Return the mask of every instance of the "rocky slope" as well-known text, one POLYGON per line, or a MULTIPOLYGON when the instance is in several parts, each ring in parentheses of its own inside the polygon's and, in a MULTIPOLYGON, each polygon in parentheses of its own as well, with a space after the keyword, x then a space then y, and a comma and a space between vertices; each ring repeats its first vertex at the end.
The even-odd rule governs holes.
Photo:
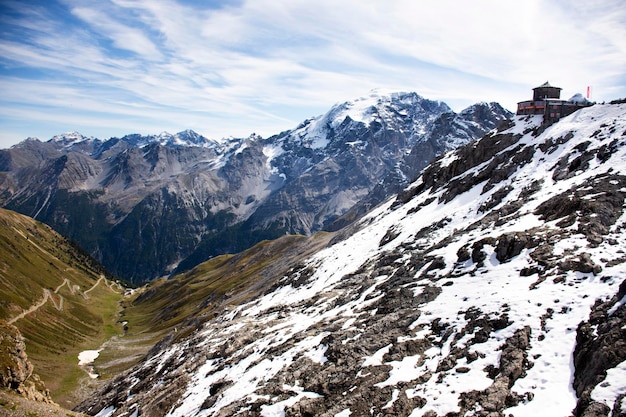
POLYGON ((164 339, 141 365, 118 378, 78 409, 102 417, 129 415, 156 416, 448 416, 575 416, 625 415, 626 370, 624 296, 626 269, 626 213, 626 105, 598 105, 579 111, 548 127, 538 116, 516 117, 510 124, 434 161, 406 190, 334 236, 328 247, 301 260, 261 295, 242 304, 196 318, 185 327, 185 337, 164 339))
POLYGON ((0 389, 5 390, 9 390, 31 400, 47 403, 53 403, 48 391, 38 375, 33 373, 33 366, 28 359, 26 352, 26 348, 23 337, 17 328, 0 319, 0 389))
POLYGON ((34 367, 28 359, 24 338, 20 333, 19 329, 3 320, 0 320, 0 414, 4 417, 25 417, 63 415, 67 417, 80 416, 84 414, 74 413, 60 407, 53 402, 49 392, 40 378, 34 371, 34 367))
POLYGON ((468 143, 492 130, 512 116, 497 103, 478 103, 457 114, 450 112, 443 113, 434 121, 430 130, 423 139, 414 144, 409 153, 388 173, 377 183, 371 191, 337 219, 326 225, 326 230, 337 230, 349 224, 363 215, 390 196, 398 193, 406 187, 436 156, 468 143))
POLYGON ((626 416, 626 368, 623 363, 626 359, 626 329, 624 325, 626 321, 626 279, 620 286, 619 291, 610 299, 606 301, 598 300, 593 307, 588 320, 580 323, 577 330, 576 347, 574 351, 573 362, 576 370, 574 375, 573 386, 579 399, 574 415, 588 417, 600 415, 626 416))
MULTIPOLYGON (((295 233, 309 234, 327 227, 372 191, 383 177, 395 172, 367 205, 374 204, 401 188, 435 155, 479 137, 511 114, 496 104, 474 106, 456 115, 443 103, 425 99, 414 93, 374 94, 367 97, 336 105, 324 115, 306 121, 295 129, 265 139, 254 135, 246 139, 209 140, 192 131, 151 136, 133 135, 105 140, 85 137, 76 133, 57 136, 46 142, 30 139, 0 153, 0 204, 49 224, 62 234, 76 241, 114 273, 133 282, 140 282, 181 270, 186 270, 215 255, 238 252, 264 239, 295 233)), ((342 219, 342 225, 357 218, 359 214, 342 219)))

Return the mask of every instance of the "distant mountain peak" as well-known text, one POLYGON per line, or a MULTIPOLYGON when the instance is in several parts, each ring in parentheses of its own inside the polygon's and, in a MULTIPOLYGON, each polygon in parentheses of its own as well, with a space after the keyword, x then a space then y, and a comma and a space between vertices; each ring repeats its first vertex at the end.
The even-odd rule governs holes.
POLYGON ((65 132, 61 134, 53 136, 50 140, 56 141, 60 141, 70 139, 81 139, 86 137, 80 133, 76 131, 72 131, 70 132, 65 132))
POLYGON ((460 111, 459 114, 462 114, 470 112, 476 111, 476 109, 486 109, 502 111, 504 109, 499 103, 495 102, 490 102, 482 101, 473 104, 460 111))
POLYGON ((164 131, 156 135, 150 135, 132 134, 124 136, 122 140, 132 145, 132 146, 143 147, 152 144, 157 143, 163 146, 178 147, 178 146, 187 147, 211 147, 216 146, 218 142, 207 138, 200 134, 190 129, 188 129, 174 134, 164 131))
POLYGON ((156 136, 157 138, 168 139, 172 137, 173 135, 170 133, 166 131, 163 131, 157 135, 156 136))
POLYGON ((30 143, 41 143, 42 141, 38 138, 36 137, 30 136, 28 137, 22 141, 12 146, 12 148, 19 148, 29 144, 30 143))
POLYGON ((71 131, 73 132, 68 132, 53 136, 48 142, 60 143, 66 146, 70 146, 82 142, 95 139, 93 136, 87 137, 76 131, 71 131))
POLYGON ((337 104, 326 114, 332 117, 333 126, 339 124, 347 117, 357 122, 362 122, 366 124, 379 118, 390 117, 394 112, 396 116, 405 116, 408 114, 402 113, 402 109, 418 107, 423 103, 428 103, 430 108, 440 107, 439 112, 449 111, 451 109, 443 102, 426 99, 414 92, 393 92, 380 89, 370 90, 370 92, 367 96, 363 96, 353 100, 337 104))
POLYGON ((363 124, 367 129, 372 123, 389 130, 396 130, 413 138, 428 130, 428 126, 441 114, 452 111, 449 106, 440 101, 427 99, 414 92, 390 92, 377 89, 372 91, 367 95, 336 104, 324 114, 304 121, 294 130, 283 132, 280 136, 296 142, 311 149, 324 149, 331 143, 339 130, 347 130, 355 128, 359 124, 363 124))
POLYGON ((205 147, 209 146, 213 146, 217 144, 217 141, 209 139, 198 133, 190 129, 186 129, 173 135, 174 141, 175 139, 175 144, 179 144, 185 146, 201 146, 205 147))
POLYGON ((492 128, 498 127, 494 120, 491 124, 485 125, 485 119, 490 118, 494 115, 498 115, 497 121, 500 121, 511 118, 514 114, 506 109, 496 102, 478 102, 462 110, 458 115, 459 118, 466 121, 474 123, 478 123, 482 126, 492 128))

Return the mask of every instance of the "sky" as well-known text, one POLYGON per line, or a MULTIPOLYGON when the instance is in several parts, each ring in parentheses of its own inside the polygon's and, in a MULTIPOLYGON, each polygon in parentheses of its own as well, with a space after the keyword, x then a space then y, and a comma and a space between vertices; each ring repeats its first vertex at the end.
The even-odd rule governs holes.
POLYGON ((531 89, 547 81, 562 88, 562 99, 591 88, 591 99, 599 102, 626 97, 626 8, 621 0, 535 0, 515 1, 489 0, 230 0, 0 0, 0 148, 6 148, 32 136, 46 141, 56 134, 73 131, 103 139, 132 133, 153 134, 191 129, 212 139, 249 136, 252 132, 266 137, 295 127, 305 119, 323 114, 335 104, 368 95, 371 90, 415 92, 426 98, 444 101, 457 112, 478 101, 496 101, 514 112, 517 102, 531 97, 531 89))

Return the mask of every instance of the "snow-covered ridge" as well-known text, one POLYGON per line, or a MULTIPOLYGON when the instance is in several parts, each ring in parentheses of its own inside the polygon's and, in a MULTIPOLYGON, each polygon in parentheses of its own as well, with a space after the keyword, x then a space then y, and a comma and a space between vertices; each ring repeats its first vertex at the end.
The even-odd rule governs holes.
MULTIPOLYGON (((327 144, 326 137, 328 127, 335 127, 342 123, 345 118, 349 117, 354 121, 368 124, 373 121, 389 115, 378 115, 379 111, 396 103, 400 103, 406 106, 414 105, 424 99, 415 93, 387 92, 380 90, 373 90, 369 95, 358 98, 352 101, 336 104, 326 114, 310 119, 304 123, 307 128, 306 132, 311 138, 311 148, 324 148, 327 144)), ((130 134, 120 138, 134 146, 143 147, 156 142, 164 146, 216 147, 232 142, 232 138, 218 141, 207 138, 190 129, 173 134, 165 131, 155 135, 130 134)), ((77 132, 69 132, 54 136, 48 141, 62 144, 68 148, 81 142, 97 140, 93 137, 87 137, 77 132)), ((407 116, 406 110, 400 110, 400 115, 407 116)), ((439 102, 440 105, 447 107, 444 103, 439 102)))
POLYGON ((327 114, 327 118, 331 120, 330 125, 335 127, 342 123, 347 116, 354 121, 367 124, 380 118, 389 115, 384 115, 385 110, 388 112, 396 110, 400 116, 407 116, 408 112, 405 106, 414 106, 424 99, 415 93, 397 92, 384 92, 380 90, 373 90, 369 95, 361 97, 351 101, 335 105, 327 114), (397 109, 391 109, 394 105, 397 109))
MULTIPOLYGON (((263 416, 300 415, 358 415, 433 416, 459 415, 570 416, 580 396, 571 388, 574 377, 573 355, 579 323, 588 319, 595 302, 615 300, 610 316, 626 317, 626 306, 614 297, 626 273, 626 213, 626 105, 596 106, 578 111, 547 128, 536 117, 516 117, 512 126, 437 159, 409 189, 364 217, 355 232, 339 234, 334 244, 305 260, 264 295, 204 323, 192 336, 155 354, 121 382, 115 394, 90 405, 92 413, 106 409, 107 415, 120 416, 138 409, 140 413, 156 412, 151 398, 170 398, 170 405, 162 414, 170 416, 223 416, 244 413, 263 416), (135 389, 139 375, 160 382, 156 388, 135 389)), ((597 388, 592 397, 610 407, 621 407, 617 390, 597 388)), ((613 385, 624 367, 614 363, 605 382, 613 385)))
POLYGON ((157 143, 163 146, 172 146, 201 147, 210 148, 219 146, 221 142, 209 139, 192 130, 188 129, 174 134, 167 132, 162 132, 157 135, 149 135, 145 136, 137 134, 124 136, 122 139, 130 143, 135 146, 142 147, 155 143, 157 143))
POLYGON ((69 146, 86 141, 91 141, 95 139, 94 137, 87 137, 75 131, 61 134, 60 135, 56 135, 50 139, 50 142, 59 143, 65 146, 69 146))
MULTIPOLYGON (((163 146, 207 147, 207 148, 219 146, 220 142, 205 137, 192 130, 189 129, 173 134, 164 131, 157 135, 148 135, 132 134, 124 136, 121 140, 125 141, 133 146, 142 147, 152 144, 157 143, 163 146)), ((57 135, 51 138, 48 142, 54 143, 62 145, 66 149, 70 149, 78 144, 85 143, 90 143, 96 141, 105 142, 92 136, 88 137, 76 132, 70 132, 57 135)), ((114 140, 117 138, 111 138, 107 140, 114 140)))

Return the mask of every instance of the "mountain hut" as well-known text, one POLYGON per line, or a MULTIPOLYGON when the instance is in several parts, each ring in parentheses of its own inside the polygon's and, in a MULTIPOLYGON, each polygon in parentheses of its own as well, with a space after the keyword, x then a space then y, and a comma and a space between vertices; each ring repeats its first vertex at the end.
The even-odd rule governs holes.
POLYGON ((564 100, 560 99, 561 88, 553 86, 548 81, 537 87, 533 88, 533 99, 519 102, 518 104, 516 115, 544 115, 544 122, 552 122, 568 115, 581 108, 590 106, 594 104, 580 94, 577 94, 568 100, 564 100))

